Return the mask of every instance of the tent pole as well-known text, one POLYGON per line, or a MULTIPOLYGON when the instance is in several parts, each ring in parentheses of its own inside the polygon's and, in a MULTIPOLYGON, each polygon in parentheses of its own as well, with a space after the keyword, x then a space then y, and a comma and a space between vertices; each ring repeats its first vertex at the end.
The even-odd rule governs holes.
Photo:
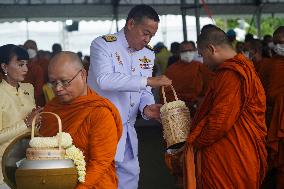
POLYGON ((196 25, 196 31, 197 37, 200 33, 200 13, 199 4, 199 0, 195 0, 195 11, 196 25))
POLYGON ((184 1, 186 0, 181 0, 181 13, 182 17, 183 31, 184 41, 187 41, 187 31, 186 16, 186 8, 184 6, 186 2, 184 1))

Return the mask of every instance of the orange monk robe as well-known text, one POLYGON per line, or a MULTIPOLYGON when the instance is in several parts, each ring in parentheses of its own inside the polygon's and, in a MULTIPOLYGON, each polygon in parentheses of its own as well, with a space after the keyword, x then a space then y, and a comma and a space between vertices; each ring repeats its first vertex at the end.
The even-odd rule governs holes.
POLYGON ((275 56, 271 58, 270 64, 271 63, 268 82, 267 93, 267 97, 272 108, 271 120, 268 131, 268 138, 267 136, 268 145, 271 150, 269 155, 269 159, 271 166, 277 169, 277 189, 284 189, 284 56, 275 56))
MULTIPOLYGON (((190 109, 191 117, 193 117, 196 109, 194 105, 198 102, 198 98, 204 97, 206 91, 208 88, 209 84, 212 79, 214 74, 203 64, 197 61, 185 62, 180 60, 168 67, 165 73, 166 76, 172 80, 172 84, 176 92, 179 99, 185 102, 190 109)), ((175 177, 177 186, 182 185, 183 176, 182 171, 182 153, 180 153, 173 155, 165 153, 165 161, 166 165, 171 173, 175 177)), ((169 88, 165 88, 165 91, 167 102, 170 102, 175 100, 172 90, 168 87, 169 88)), ((164 99, 161 93, 160 94, 160 99, 164 99)))
POLYGON ((41 67, 42 68, 44 81, 45 83, 48 82, 49 78, 48 80, 48 68, 49 60, 47 59, 42 58, 40 59, 39 60, 39 64, 41 67))
MULTIPOLYGON (((189 62, 178 61, 177 63, 173 64, 166 70, 165 75, 172 80, 172 84, 176 92, 179 99, 186 102, 187 105, 192 109, 192 105, 196 103, 198 97, 203 97, 205 94, 209 85, 209 84, 213 77, 213 73, 203 64, 199 62, 193 60, 192 62, 188 63, 189 62)), ((173 93, 170 88, 165 88, 165 92, 166 96, 168 102, 175 101, 173 93)))
MULTIPOLYGON (((63 104, 56 98, 46 105, 43 111, 49 111, 58 114, 62 120, 63 131, 70 133, 73 139, 73 144, 81 150, 85 156, 86 166, 86 173, 85 182, 77 185, 76 189, 116 189, 118 185, 117 176, 116 176, 114 159, 117 145, 122 133, 122 122, 118 111, 113 104, 106 99, 98 95, 89 88, 87 96, 82 96, 77 98, 69 104, 63 104)), ((58 126, 55 119, 47 115, 43 117, 43 124, 40 130, 40 134, 44 136, 54 136, 58 131, 58 126)))
MULTIPOLYGON (((267 153, 265 147, 266 126, 265 123, 265 96, 263 88, 252 64, 242 54, 238 54, 233 58, 226 61, 219 67, 213 80, 210 85, 204 100, 193 121, 193 126, 187 140, 187 148, 193 146, 197 151, 195 155, 197 160, 196 167, 196 171, 197 185, 199 189, 225 189, 229 188, 248 189, 259 189, 265 175, 267 167, 266 159, 267 153)), ((186 175, 190 175, 195 171, 185 166, 186 175)), ((190 178, 186 178, 186 189, 190 186, 190 178)), ((191 153, 186 152, 185 161, 190 157, 186 157, 191 153)))
POLYGON ((33 60, 35 61, 29 61, 28 65, 27 63, 28 68, 28 72, 25 78, 25 82, 32 84, 34 87, 34 91, 35 101, 37 106, 43 106, 45 105, 45 101, 42 88, 45 83, 44 78, 44 73, 41 66, 39 65, 38 60, 33 60))
POLYGON ((253 64, 255 69, 258 74, 261 66, 262 61, 253 61, 253 64))
POLYGON ((265 92, 267 92, 269 76, 271 64, 271 58, 263 58, 260 64, 258 72, 259 76, 260 79, 262 83, 265 90, 265 92))

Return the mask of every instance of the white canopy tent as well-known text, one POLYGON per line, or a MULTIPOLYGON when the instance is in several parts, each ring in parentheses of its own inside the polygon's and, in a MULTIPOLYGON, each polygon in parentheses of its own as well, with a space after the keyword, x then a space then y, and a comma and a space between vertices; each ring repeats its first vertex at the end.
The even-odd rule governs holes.
POLYGON ((175 15, 182 15, 183 19, 183 27, 184 39, 187 39, 186 24, 185 16, 188 15, 195 16, 196 18, 197 33, 199 33, 200 26, 199 19, 200 16, 229 15, 256 15, 257 28, 260 28, 261 15, 270 14, 280 14, 283 18, 284 4, 284 0, 203 0, 0 0, 0 22, 25 20, 32 21, 50 20, 54 21, 70 19, 79 20, 118 20, 126 17, 127 12, 135 5, 141 3, 152 5, 160 15, 166 15, 170 14, 175 15))

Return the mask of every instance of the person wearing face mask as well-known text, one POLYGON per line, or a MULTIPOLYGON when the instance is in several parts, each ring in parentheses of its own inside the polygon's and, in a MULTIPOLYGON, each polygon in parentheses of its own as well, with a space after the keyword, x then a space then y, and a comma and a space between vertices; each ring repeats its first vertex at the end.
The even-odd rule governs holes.
MULTIPOLYGON (((35 115, 41 111, 41 108, 35 108, 34 91, 32 85, 27 83, 22 83, 26 75, 28 70, 27 66, 27 62, 29 58, 26 50, 17 46, 12 44, 0 46, 0 53, 1 73, 3 74, 3 78, 0 82, 0 108, 0 160, 0 188, 2 189, 7 188, 3 182, 2 167, 2 156, 6 148, 15 137, 28 131, 29 131, 28 127, 30 127, 33 119, 35 115)), ((39 123, 39 120, 36 122, 39 123)))
POLYGON ((268 160, 271 169, 276 169, 276 181, 277 189, 284 189, 284 26, 279 26, 275 31, 273 35, 274 49, 276 54, 269 60, 270 66, 268 73, 267 98, 268 104, 272 107, 272 111, 270 117, 270 123, 268 129, 268 135, 267 140, 270 151, 268 160))
POLYGON ((273 53, 274 53, 273 50, 274 45, 273 41, 273 37, 271 35, 267 34, 263 36, 262 45, 263 43, 263 52, 264 56, 268 57, 272 57, 273 53))
POLYGON ((247 41, 245 45, 245 48, 244 55, 253 62, 255 68, 257 72, 259 72, 262 62, 265 57, 263 55, 263 48, 261 40, 257 39, 252 39, 248 41, 247 41))
POLYGON ((27 51, 29 56, 29 60, 28 67, 29 70, 25 79, 25 82, 32 84, 34 86, 35 94, 35 101, 37 106, 43 106, 45 105, 45 101, 43 91, 42 89, 46 79, 45 78, 47 73, 45 73, 43 68, 41 65, 45 64, 38 58, 37 53, 38 50, 36 42, 32 40, 28 40, 24 43, 24 47, 27 51))
MULTIPOLYGON (((180 46, 180 60, 173 64, 166 70, 165 75, 171 79, 174 87, 177 93, 181 100, 186 101, 187 105, 191 107, 192 115, 193 116, 195 111, 195 107, 198 100, 197 99, 202 97, 206 91, 213 74, 207 67, 200 62, 195 60, 197 56, 196 48, 194 42, 190 41, 183 41, 180 46)), ((174 100, 174 96, 170 91, 170 87, 165 89, 167 99, 171 101, 174 100)))

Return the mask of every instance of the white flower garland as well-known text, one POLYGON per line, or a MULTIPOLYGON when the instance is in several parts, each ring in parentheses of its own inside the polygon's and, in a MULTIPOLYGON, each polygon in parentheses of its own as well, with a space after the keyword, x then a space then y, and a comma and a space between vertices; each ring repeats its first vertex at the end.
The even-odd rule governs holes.
MULTIPOLYGON (((59 133, 56 134, 58 135, 51 137, 35 137, 32 139, 31 139, 29 143, 30 147, 35 148, 54 148, 58 147, 58 143, 59 133)), ((62 132, 62 136, 61 145, 64 149, 72 145, 73 140, 70 134, 65 132, 62 132)))
MULTIPOLYGON (((70 134, 65 132, 62 132, 62 139, 61 143, 62 147, 66 150, 65 159, 69 159, 73 160, 77 170, 79 183, 80 182, 85 182, 86 168, 86 163, 82 151, 73 145, 72 144, 73 140, 70 134)), ((34 137, 34 138, 30 140, 29 145, 33 148, 54 148, 58 147, 58 141, 59 133, 57 133, 57 135, 53 137, 34 137)))
POLYGON ((66 149, 66 152, 65 159, 71 159, 73 160, 77 170, 79 178, 78 176, 79 183, 80 182, 85 182, 86 168, 86 163, 84 159, 84 155, 83 155, 82 151, 73 145, 72 146, 66 149))

